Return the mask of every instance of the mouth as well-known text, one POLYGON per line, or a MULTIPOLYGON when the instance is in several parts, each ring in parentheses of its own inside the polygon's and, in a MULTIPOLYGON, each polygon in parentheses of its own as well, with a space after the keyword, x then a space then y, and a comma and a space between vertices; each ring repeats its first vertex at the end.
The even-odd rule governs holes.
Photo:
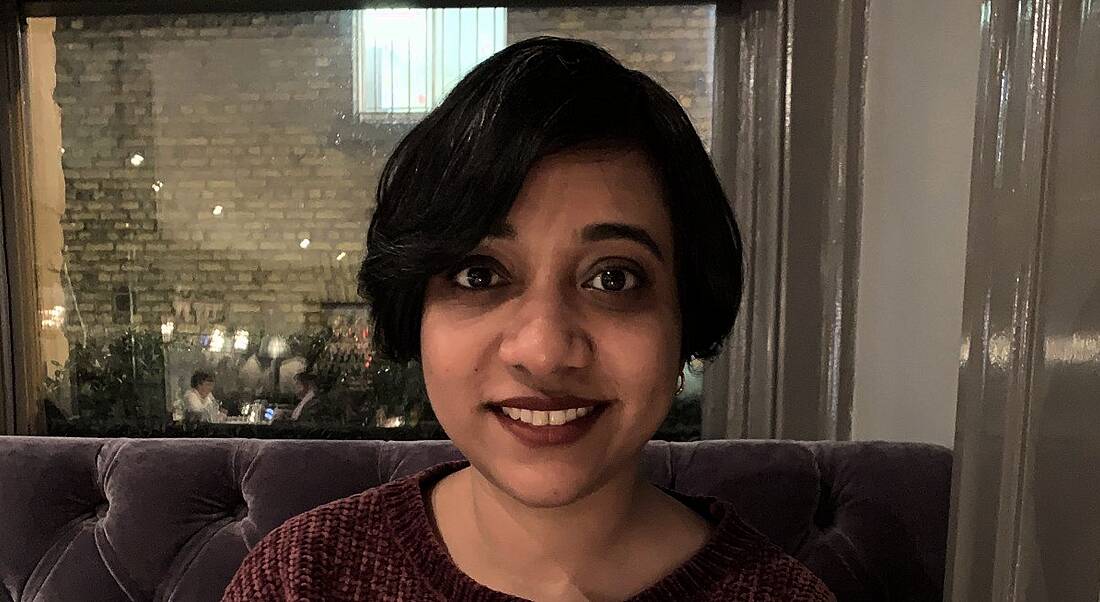
POLYGON ((540 447, 573 443, 583 438, 597 422, 609 403, 595 400, 583 400, 574 398, 569 400, 561 399, 515 399, 489 405, 489 410, 504 429, 525 445, 532 447, 540 447))
POLYGON ((537 427, 548 426, 560 426, 584 417, 590 413, 595 412, 596 405, 577 408, 570 408, 566 410, 555 410, 551 411, 523 409, 505 406, 496 406, 494 410, 514 420, 537 427))

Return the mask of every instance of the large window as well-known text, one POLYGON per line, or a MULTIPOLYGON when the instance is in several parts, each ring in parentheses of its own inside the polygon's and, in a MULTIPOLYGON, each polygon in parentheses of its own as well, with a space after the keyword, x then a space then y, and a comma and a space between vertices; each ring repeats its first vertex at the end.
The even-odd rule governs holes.
MULTIPOLYGON (((714 7, 662 7, 379 10, 298 13, 32 18, 28 24, 31 158, 44 401, 51 434, 248 434, 260 436, 407 437, 443 436, 431 413, 417 365, 400 365, 373 353, 368 308, 356 294, 356 278, 379 172, 395 142, 475 64, 511 41, 548 34, 587 38, 603 45, 628 65, 650 73, 681 101, 706 142, 710 140, 714 7), (183 404, 197 372, 210 374, 219 413, 188 415, 183 404), (272 422, 272 416, 288 417, 301 402, 298 375, 312 375, 325 402, 301 420, 272 422)), ((664 433, 672 439, 699 435, 700 374, 692 370, 664 433)))
POLYGON ((507 45, 507 11, 503 8, 456 8, 452 9, 367 9, 356 11, 355 24, 355 90, 357 111, 364 115, 403 113, 424 113, 438 105, 458 80, 478 63, 507 45))

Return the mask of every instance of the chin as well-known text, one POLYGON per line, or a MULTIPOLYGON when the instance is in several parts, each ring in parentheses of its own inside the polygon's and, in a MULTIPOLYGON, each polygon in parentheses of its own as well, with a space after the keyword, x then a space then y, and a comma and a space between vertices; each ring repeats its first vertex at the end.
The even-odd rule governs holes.
POLYGON ((537 508, 549 508, 565 506, 583 498, 600 488, 605 482, 603 467, 593 464, 577 466, 575 461, 542 459, 528 465, 511 459, 494 458, 481 462, 470 460, 475 469, 494 486, 528 507, 537 508))
POLYGON ((610 405, 607 413, 599 418, 601 422, 581 440, 571 444, 533 448, 522 445, 499 425, 496 418, 485 411, 476 415, 476 422, 462 421, 463 417, 437 413, 441 423, 453 442, 488 485, 530 508, 552 508, 570 505, 591 495, 610 483, 626 478, 633 480, 648 436, 624 437, 615 435, 624 431, 651 433, 646 427, 650 422, 657 424, 658 416, 624 421, 635 428, 628 428, 619 414, 621 409, 610 405))

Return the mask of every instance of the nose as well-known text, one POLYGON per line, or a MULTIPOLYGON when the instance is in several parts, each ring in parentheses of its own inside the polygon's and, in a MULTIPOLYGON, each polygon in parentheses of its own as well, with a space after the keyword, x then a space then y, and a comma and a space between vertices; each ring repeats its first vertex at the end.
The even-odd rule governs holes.
POLYGON ((564 295, 550 291, 530 291, 516 301, 516 311, 507 322, 508 326, 499 346, 499 357, 508 365, 534 378, 557 376, 572 369, 584 368, 590 364, 594 353, 594 346, 584 326, 582 316, 564 295))

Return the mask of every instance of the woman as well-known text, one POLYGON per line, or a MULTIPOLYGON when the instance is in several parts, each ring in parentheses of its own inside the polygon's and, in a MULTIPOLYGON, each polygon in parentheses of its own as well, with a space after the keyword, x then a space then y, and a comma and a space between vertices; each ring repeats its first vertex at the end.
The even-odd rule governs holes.
POLYGON ((194 372, 191 378, 191 387, 184 395, 181 406, 183 420, 199 422, 224 422, 228 415, 213 395, 215 380, 212 373, 200 370, 194 372))
POLYGON ((667 492, 644 481, 639 472, 642 450, 669 410, 685 359, 713 357, 731 329, 741 294, 740 246, 736 224, 704 147, 677 101, 647 76, 627 69, 591 43, 539 37, 515 44, 479 65, 400 143, 383 171, 360 278, 360 292, 371 301, 380 351, 398 360, 420 359, 433 411, 467 461, 444 464, 300 515, 272 532, 251 552, 226 593, 226 600, 338 599, 343 600, 829 600, 832 595, 811 572, 741 522, 725 503, 667 492))

